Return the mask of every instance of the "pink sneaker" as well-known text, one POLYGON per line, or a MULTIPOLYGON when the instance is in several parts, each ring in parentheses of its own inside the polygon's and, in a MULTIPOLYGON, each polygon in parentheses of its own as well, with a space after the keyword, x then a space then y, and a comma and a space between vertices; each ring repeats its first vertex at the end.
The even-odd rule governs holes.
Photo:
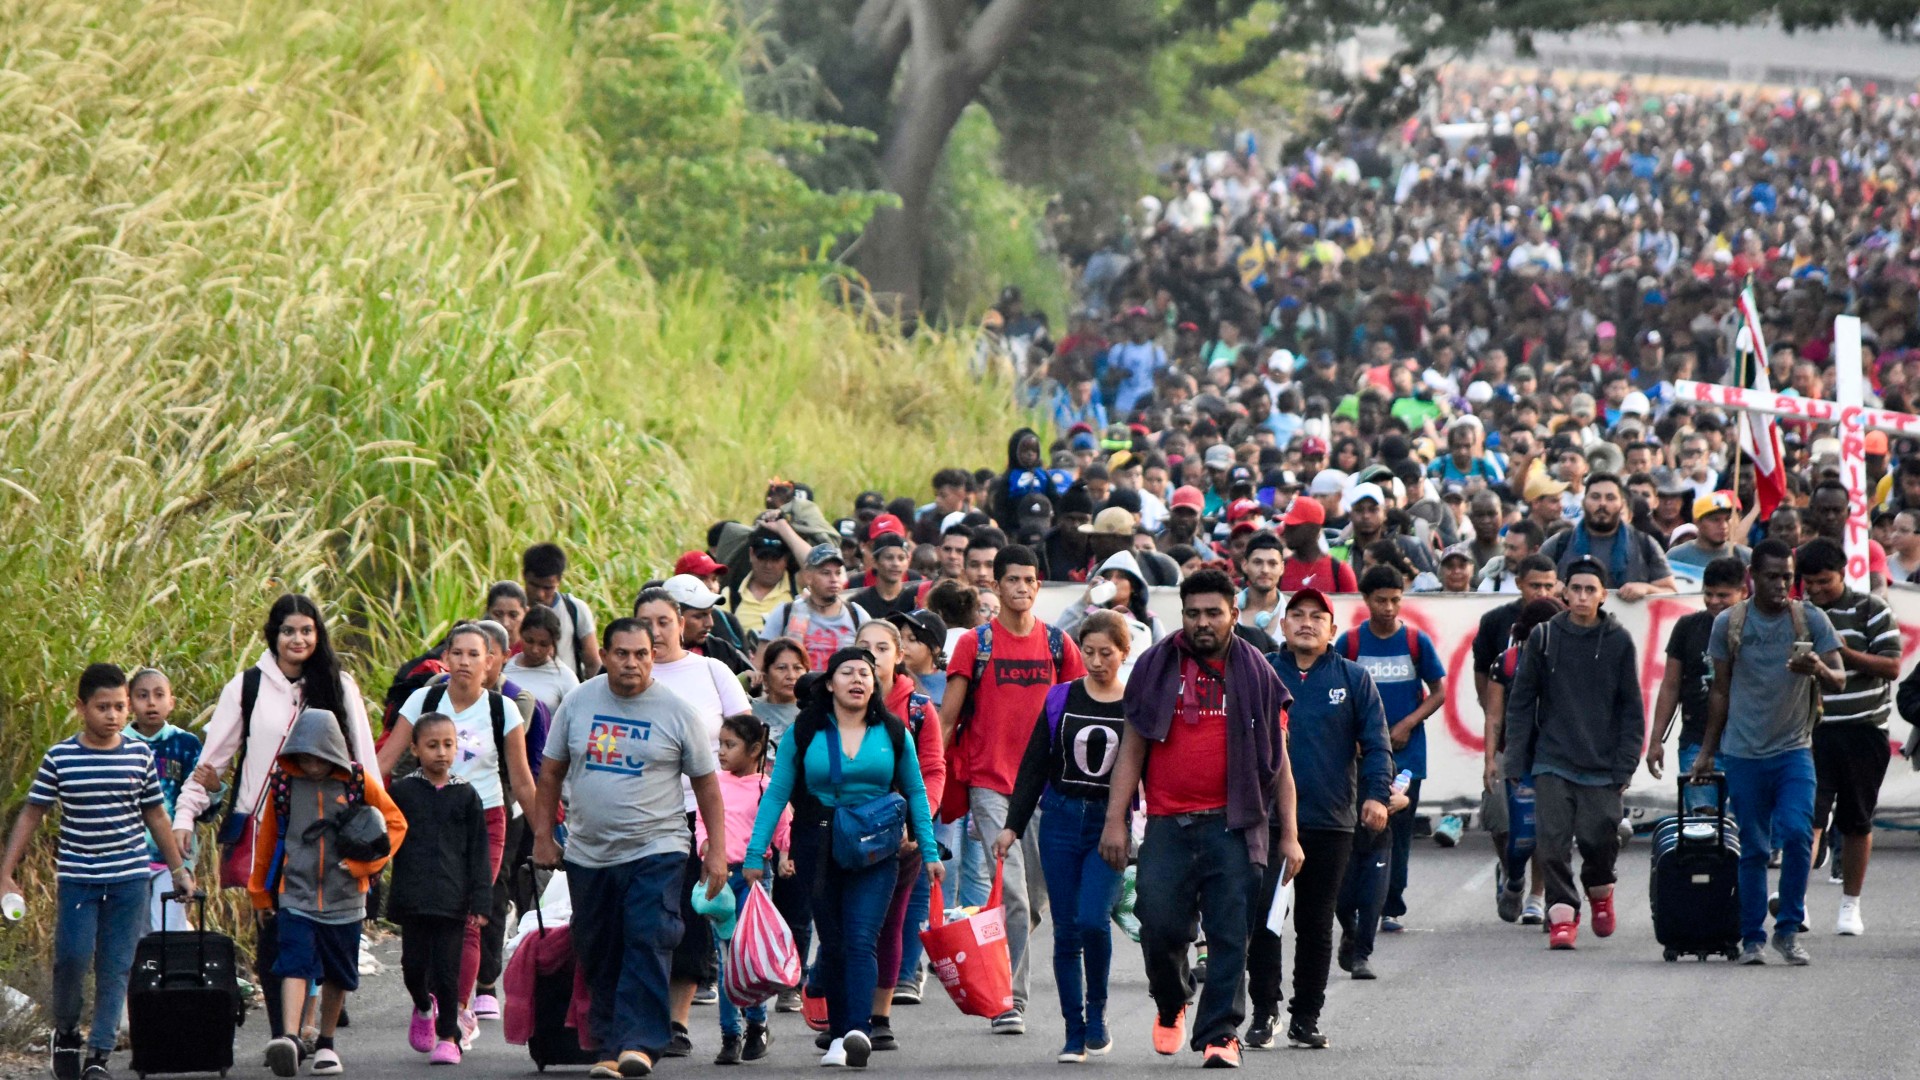
POLYGON ((501 1012, 499 1001, 495 994, 481 993, 474 997, 472 1005, 472 1011, 476 1018, 482 1020, 496 1020, 500 1018, 501 1012))
POLYGON ((441 1040, 434 1045, 429 1060, 429 1065, 456 1065, 461 1063, 462 1057, 462 1052, 460 1048, 453 1040, 441 1040))
POLYGON ((408 1033, 409 1044, 414 1051, 421 1053, 427 1053, 433 1050, 435 1042, 435 1031, 436 1009, 431 1006, 428 1012, 412 1012, 408 1033))
POLYGON ((463 1051, 471 1049, 479 1031, 479 1024, 472 1011, 463 1009, 458 1013, 458 1028, 460 1032, 459 1047, 463 1051))

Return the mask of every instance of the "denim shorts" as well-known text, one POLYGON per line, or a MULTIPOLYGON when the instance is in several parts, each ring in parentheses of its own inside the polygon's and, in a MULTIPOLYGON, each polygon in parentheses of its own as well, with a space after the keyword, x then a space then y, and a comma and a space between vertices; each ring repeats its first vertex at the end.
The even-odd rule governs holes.
POLYGON ((348 991, 357 990, 359 983, 359 948, 362 924, 359 920, 342 924, 318 923, 297 913, 283 910, 275 920, 279 949, 272 972, 277 976, 333 985, 348 991))

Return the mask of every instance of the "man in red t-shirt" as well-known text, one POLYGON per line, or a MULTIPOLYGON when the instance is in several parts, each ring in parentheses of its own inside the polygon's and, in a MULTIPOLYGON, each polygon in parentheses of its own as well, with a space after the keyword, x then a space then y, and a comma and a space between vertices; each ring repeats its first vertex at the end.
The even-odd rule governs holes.
POLYGON ((1295 794, 1283 736, 1289 693, 1266 658, 1232 631, 1238 615, 1231 581, 1219 570, 1201 570, 1181 582, 1182 630, 1142 652, 1130 677, 1125 698, 1127 725, 1113 775, 1101 845, 1101 856, 1116 869, 1126 864, 1128 810, 1137 785, 1144 789, 1147 826, 1138 857, 1137 913, 1149 990, 1157 1009, 1151 1040, 1157 1053, 1173 1056, 1185 1045, 1205 1054, 1204 1067, 1237 1067, 1240 1063, 1239 1027, 1246 1017, 1245 974, 1251 931, 1266 919, 1259 888, 1269 861, 1280 860, 1280 880, 1289 880, 1303 860, 1296 824, 1295 794), (1208 944, 1208 972, 1189 1025, 1190 970, 1187 960, 1197 918, 1208 944))
MULTIPOLYGON (((1031 611, 1039 588, 1038 560, 1030 549, 1014 544, 995 554, 993 571, 1002 613, 983 628, 963 635, 953 648, 940 720, 949 749, 949 782, 965 784, 974 837, 989 845, 1003 830, 1021 759, 1051 687, 1086 675, 1079 650, 1072 638, 1040 622, 1031 611), (982 629, 989 655, 981 661, 982 629)), ((1042 891, 1037 846, 1039 830, 1028 830, 1028 840, 1007 852, 1003 889, 1007 938, 1013 969, 1013 1009, 992 1019, 994 1033, 1023 1034, 1029 982, 1030 891, 1042 891)))
POLYGON ((1302 495, 1295 495, 1282 521, 1282 538, 1290 553, 1285 562, 1280 583, 1281 592, 1289 594, 1303 588, 1311 588, 1330 593, 1350 593, 1358 590, 1353 569, 1344 562, 1333 558, 1322 545, 1326 510, 1316 499, 1302 495))

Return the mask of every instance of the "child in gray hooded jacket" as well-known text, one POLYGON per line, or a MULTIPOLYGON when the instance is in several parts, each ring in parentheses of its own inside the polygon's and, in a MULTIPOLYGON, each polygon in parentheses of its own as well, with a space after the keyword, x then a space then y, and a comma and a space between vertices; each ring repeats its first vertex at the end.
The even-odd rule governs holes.
MULTIPOLYGON (((313 1075, 336 1075, 344 1071, 332 1041, 345 994, 357 988, 360 930, 369 880, 380 872, 405 837, 407 821, 377 781, 351 759, 343 727, 331 711, 308 708, 294 722, 269 777, 256 838, 249 894, 260 917, 278 908, 275 924, 279 950, 273 973, 284 980, 281 997, 287 1032, 297 1032, 310 981, 321 983, 321 1022, 311 1070, 313 1075), (386 823, 386 851, 363 860, 344 857, 341 833, 362 806, 377 810, 386 823)), ((302 1051, 299 1041, 287 1035, 268 1043, 267 1062, 277 1076, 290 1077, 298 1073, 302 1051)))

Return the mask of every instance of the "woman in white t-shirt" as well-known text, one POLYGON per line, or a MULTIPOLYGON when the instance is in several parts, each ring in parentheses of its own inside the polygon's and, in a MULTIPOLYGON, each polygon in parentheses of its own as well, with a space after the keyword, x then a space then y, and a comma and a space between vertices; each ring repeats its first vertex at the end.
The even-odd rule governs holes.
MULTIPOLYGON (((534 784, 526 753, 526 731, 518 706, 486 688, 488 640, 485 633, 474 623, 461 623, 450 632, 442 658, 450 676, 445 686, 428 686, 415 690, 400 707, 389 737, 379 753, 381 773, 389 776, 410 743, 413 722, 429 712, 450 717, 456 728, 458 748, 452 772, 474 788, 481 799, 487 825, 491 876, 497 879, 501 866, 508 822, 507 801, 509 793, 524 811, 534 804, 534 784)), ((480 965, 480 926, 469 922, 461 955, 459 1019, 464 1042, 470 1042, 479 1025, 470 1008, 480 965)))
POLYGON ((528 609, 520 624, 519 651, 510 657, 503 671, 504 677, 531 694, 554 715, 565 697, 580 685, 580 680, 572 668, 561 663, 558 658, 558 646, 562 631, 560 619, 550 607, 539 606, 528 609))

